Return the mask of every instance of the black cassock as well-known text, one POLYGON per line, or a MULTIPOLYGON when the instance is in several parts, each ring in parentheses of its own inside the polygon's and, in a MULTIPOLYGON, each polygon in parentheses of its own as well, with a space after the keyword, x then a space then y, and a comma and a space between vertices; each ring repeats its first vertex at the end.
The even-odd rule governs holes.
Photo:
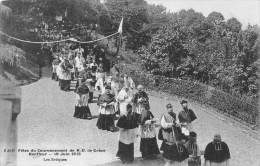
POLYGON ((204 155, 205 160, 207 160, 213 162, 220 163, 227 160, 228 159, 230 159, 230 154, 229 149, 226 143, 224 142, 212 142, 210 143, 206 146, 206 147, 204 155))
MULTIPOLYGON (((116 156, 119 157, 122 162, 132 162, 134 159, 134 143, 126 144, 122 142, 119 141, 118 150, 116 156)), ((133 129, 138 127, 137 120, 138 120, 137 117, 136 113, 131 113, 126 116, 124 115, 120 117, 117 123, 117 127, 124 129, 133 129)))
POLYGON ((142 91, 141 92, 137 92, 134 96, 133 101, 136 105, 138 102, 137 100, 140 98, 143 98, 147 101, 149 101, 149 98, 146 92, 142 91))
POLYGON ((120 117, 117 123, 117 127, 119 127, 125 129, 133 129, 138 127, 137 120, 138 122, 138 118, 136 113, 134 112, 131 113, 126 116, 124 116, 120 117))
POLYGON ((141 92, 137 92, 134 96, 133 99, 133 103, 137 105, 138 103, 138 99, 144 99, 138 104, 143 104, 146 108, 148 111, 150 109, 149 98, 146 92, 142 91, 141 92))
POLYGON ((197 119, 197 117, 194 112, 193 110, 189 109, 184 109, 186 110, 182 110, 179 114, 178 116, 180 123, 182 123, 186 122, 190 123, 196 119, 197 119))

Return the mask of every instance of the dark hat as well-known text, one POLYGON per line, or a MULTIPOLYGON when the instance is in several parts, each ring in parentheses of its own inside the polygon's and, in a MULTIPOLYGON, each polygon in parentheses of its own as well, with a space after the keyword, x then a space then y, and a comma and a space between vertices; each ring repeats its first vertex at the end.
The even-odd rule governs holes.
POLYGON ((215 134, 214 136, 214 140, 221 140, 221 135, 219 134, 215 134))
POLYGON ((89 93, 89 89, 87 85, 83 84, 81 85, 77 88, 76 93, 81 94, 85 94, 89 93))
POLYGON ((127 105, 127 110, 130 109, 132 109, 132 105, 130 104, 127 105))
POLYGON ((193 137, 197 137, 197 134, 195 132, 191 131, 189 136, 195 138, 193 137))
POLYGON ((169 102, 166 106, 166 108, 171 108, 172 106, 171 102, 170 104, 169 102))
POLYGON ((182 104, 187 103, 189 103, 185 100, 182 100, 180 103, 182 104))
POLYGON ((107 86, 109 85, 105 86, 105 89, 111 90, 111 86, 107 86))

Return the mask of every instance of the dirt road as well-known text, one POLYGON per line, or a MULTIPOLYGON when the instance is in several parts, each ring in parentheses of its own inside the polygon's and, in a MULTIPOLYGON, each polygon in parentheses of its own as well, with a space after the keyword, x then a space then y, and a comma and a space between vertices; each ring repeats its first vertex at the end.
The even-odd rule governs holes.
MULTIPOLYGON (((118 144, 118 133, 114 133, 98 130, 96 126, 97 119, 90 120, 82 120, 73 118, 75 94, 72 92, 64 92, 59 90, 57 82, 50 80, 50 78, 44 78, 35 83, 22 87, 22 110, 17 120, 17 140, 18 138, 17 148, 21 150, 17 154, 17 160, 18 166, 32 166, 71 165, 83 166, 94 165, 121 165, 119 161, 115 158, 118 144), (83 149, 87 151, 80 154, 74 153, 74 155, 64 156, 55 156, 53 152, 49 152, 44 156, 31 156, 27 150, 31 151, 32 149, 38 151, 38 149, 43 150, 51 149, 52 150, 64 150, 62 149, 72 150, 83 149), (61 159, 67 159, 67 161, 47 161, 52 158, 61 159)), ((204 149, 206 145, 212 138, 215 133, 220 133, 224 141, 229 145, 232 159, 231 166, 260 166, 260 141, 245 133, 243 128, 235 126, 222 120, 209 112, 211 108, 202 107, 196 103, 190 103, 190 106, 196 113, 199 119, 194 122, 194 127, 198 134, 198 141, 200 149, 204 149)), ((160 118, 161 114, 165 111, 165 103, 171 102, 174 106, 175 111, 178 112, 180 109, 179 99, 176 97, 166 99, 151 94, 150 98, 151 102, 151 110, 154 114, 156 118, 160 118)), ((143 161, 140 159, 139 146, 139 139, 137 138, 135 145, 135 151, 136 161, 131 165, 164 165, 161 159, 149 161, 143 161)), ((90 108, 93 115, 98 115, 96 104, 91 104, 90 108)))

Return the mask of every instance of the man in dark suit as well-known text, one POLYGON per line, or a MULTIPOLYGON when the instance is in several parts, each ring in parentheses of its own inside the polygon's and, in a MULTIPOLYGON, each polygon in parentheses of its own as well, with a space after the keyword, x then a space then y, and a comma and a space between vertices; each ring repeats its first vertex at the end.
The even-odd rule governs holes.
POLYGON ((183 100, 181 101, 182 109, 179 114, 178 117, 180 124, 189 131, 192 131, 192 124, 191 124, 195 119, 196 121, 197 117, 194 112, 193 110, 188 108, 188 102, 185 100, 183 100))

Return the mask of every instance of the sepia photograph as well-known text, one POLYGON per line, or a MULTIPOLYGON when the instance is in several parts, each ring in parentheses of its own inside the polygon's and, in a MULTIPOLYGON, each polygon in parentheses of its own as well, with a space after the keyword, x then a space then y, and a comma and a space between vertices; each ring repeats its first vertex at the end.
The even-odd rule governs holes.
POLYGON ((260 27, 260 0, 55 0, 0 0, 0 166, 183 166, 260 166, 260 111, 259 107, 260 27))

